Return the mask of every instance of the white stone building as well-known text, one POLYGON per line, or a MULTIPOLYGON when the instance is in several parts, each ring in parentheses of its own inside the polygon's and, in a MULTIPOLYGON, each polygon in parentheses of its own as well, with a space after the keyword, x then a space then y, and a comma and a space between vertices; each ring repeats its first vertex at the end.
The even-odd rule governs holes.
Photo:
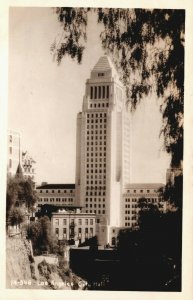
MULTIPOLYGON (((75 185, 61 184, 46 184, 37 188, 39 199, 40 197, 39 205, 47 204, 51 204, 63 206, 72 206, 81 208, 81 212, 72 218, 78 222, 77 220, 83 218, 87 220, 91 217, 97 218, 93 225, 93 234, 96 234, 100 245, 111 244, 116 244, 116 240, 118 233, 121 228, 131 228, 137 226, 139 208, 138 207, 139 199, 146 198, 148 203, 152 203, 158 205, 162 200, 158 192, 159 188, 164 184, 132 184, 130 178, 130 153, 131 145, 130 122, 130 116, 127 107, 123 85, 120 82, 118 74, 110 60, 107 56, 102 56, 98 61, 92 70, 90 77, 86 82, 85 94, 83 98, 82 112, 77 115, 76 158, 76 170, 75 185)), ((69 223, 63 227, 62 222, 67 214, 70 219, 69 212, 62 212, 53 215, 52 222, 54 230, 61 240, 65 233, 67 238, 69 238, 68 228, 69 223)), ((77 227, 82 228, 79 233, 89 232, 88 227, 77 227)), ((82 242, 86 236, 82 235, 81 240, 82 242)))
POLYGON ((61 206, 74 206, 75 202, 75 184, 48 184, 46 183, 39 186, 36 188, 38 197, 39 198, 38 205, 39 206, 46 204, 61 206))
POLYGON ((18 166, 20 160, 21 162, 20 144, 20 133, 10 130, 8 133, 7 148, 8 146, 7 157, 7 166, 8 170, 7 170, 9 175, 14 176, 16 173, 18 166))
POLYGON ((164 185, 160 183, 130 183, 132 184, 127 184, 124 186, 122 198, 122 224, 120 225, 127 227, 135 227, 138 223, 138 216, 139 208, 138 204, 140 199, 146 199, 148 205, 149 204, 153 204, 160 207, 158 208, 163 211, 165 210, 165 205, 162 200, 162 198, 160 195, 159 190, 164 187, 164 185))
POLYGON ((85 241, 87 239, 94 237, 96 234, 96 216, 97 215, 93 214, 82 213, 79 209, 74 210, 76 211, 70 210, 61 209, 57 212, 52 214, 52 218, 51 221, 53 230, 59 240, 68 240, 72 239, 81 243, 85 241))
POLYGON ((8 133, 8 139, 7 143, 8 149, 7 154, 8 152, 7 161, 7 170, 9 175, 14 176, 15 176, 17 170, 19 165, 20 165, 24 178, 31 178, 31 179, 35 184, 35 174, 36 176, 35 169, 35 163, 36 163, 32 157, 31 157, 27 151, 22 151, 21 138, 21 136, 19 132, 14 131, 10 130, 8 133))
POLYGON ((85 94, 83 100, 83 107, 82 112, 78 114, 77 121, 77 144, 76 167, 76 203, 83 206, 86 213, 95 213, 100 223, 99 230, 99 240, 102 244, 110 242, 110 229, 113 225, 117 227, 121 226, 121 203, 123 186, 130 181, 130 151, 130 135, 129 118, 123 86, 115 69, 110 60, 107 56, 102 56, 92 70, 91 75, 86 84, 85 94))

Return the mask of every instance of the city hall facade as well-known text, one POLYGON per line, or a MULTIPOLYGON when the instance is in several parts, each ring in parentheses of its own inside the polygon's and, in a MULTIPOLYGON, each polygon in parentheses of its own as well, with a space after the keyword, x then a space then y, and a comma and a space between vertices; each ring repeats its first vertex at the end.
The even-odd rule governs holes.
MULTIPOLYGON (((130 182, 130 151, 131 147, 130 120, 124 88, 119 79, 119 76, 108 56, 102 56, 95 65, 91 72, 90 78, 86 81, 85 94, 83 98, 82 112, 78 113, 77 120, 76 147, 76 167, 75 184, 73 194, 73 206, 81 208, 81 212, 88 215, 96 215, 96 233, 98 237, 99 244, 103 245, 108 244, 113 244, 120 228, 133 227, 137 225, 138 213, 138 207, 137 203, 140 198, 145 198, 152 203, 159 204, 162 200, 159 195, 158 190, 164 185, 160 184, 140 184, 135 185, 130 182)), ((50 200, 46 191, 46 184, 43 188, 39 187, 37 188, 40 199, 40 204, 48 204, 50 200)), ((55 228, 56 232, 60 236, 59 229, 55 228)), ((53 205, 53 195, 51 195, 53 205)))

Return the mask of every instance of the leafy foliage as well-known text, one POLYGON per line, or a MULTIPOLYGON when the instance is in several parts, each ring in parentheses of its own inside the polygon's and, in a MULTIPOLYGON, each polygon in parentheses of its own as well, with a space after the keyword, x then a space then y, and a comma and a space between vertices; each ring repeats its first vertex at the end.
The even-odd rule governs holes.
POLYGON ((24 210, 18 207, 12 207, 9 212, 8 221, 8 223, 12 226, 17 225, 15 226, 19 225, 19 227, 21 223, 24 222, 25 218, 25 214, 24 210))
POLYGON ((12 224, 14 219, 17 215, 19 221, 22 222, 22 217, 20 216, 24 215, 26 210, 28 210, 28 212, 33 210, 34 205, 37 201, 38 198, 34 189, 34 185, 30 178, 26 180, 21 176, 16 176, 14 177, 8 177, 7 181, 7 185, 6 206, 6 213, 7 221, 9 224, 9 220, 12 224))
POLYGON ((71 8, 69 7, 65 8, 61 7, 56 9, 56 12, 58 16, 58 21, 62 23, 64 30, 63 34, 59 42, 59 46, 56 41, 52 44, 51 49, 52 52, 57 52, 57 61, 59 65, 64 55, 68 54, 72 58, 76 58, 79 64, 81 62, 82 58, 83 51, 85 47, 83 45, 86 40, 87 13, 90 10, 87 8, 71 8))
POLYGON ((118 249, 122 261, 121 270, 125 271, 129 268, 133 278, 125 278, 121 284, 123 289, 130 285, 135 289, 135 283, 138 290, 171 290, 175 291, 180 290, 181 284, 181 235, 182 226, 181 221, 180 211, 170 212, 166 214, 162 213, 155 209, 153 209, 143 211, 140 217, 140 228, 136 230, 127 229, 120 231, 119 236, 118 249))
POLYGON ((63 57, 67 54, 81 62, 83 52, 86 40, 86 36, 87 16, 89 12, 93 13, 96 12, 98 16, 98 22, 104 24, 104 29, 100 35, 103 48, 107 50, 112 57, 121 75, 121 79, 126 88, 126 95, 132 109, 135 109, 142 98, 152 92, 156 92, 157 96, 163 99, 160 109, 162 113, 163 121, 161 132, 164 136, 165 148, 168 153, 171 153, 171 166, 179 166, 183 156, 183 110, 184 88, 184 42, 185 20, 185 10, 161 9, 136 9, 102 8, 95 9, 83 8, 57 8, 56 13, 61 24, 64 30, 60 40, 52 44, 52 51, 56 54, 58 63, 60 63, 63 57))
POLYGON ((7 183, 7 210, 8 210, 13 206, 18 206, 24 203, 27 208, 31 209, 35 203, 36 203, 38 198, 34 189, 33 183, 31 179, 26 180, 23 178, 15 176, 16 177, 9 177, 7 183))
MULTIPOLYGON (((182 169, 183 151, 183 126, 184 104, 184 47, 185 25, 185 10, 163 9, 130 9, 108 8, 89 9, 75 8, 58 8, 56 12, 64 30, 64 37, 53 47, 53 51, 57 56, 57 61, 61 62, 62 58, 67 54, 72 57, 77 57, 77 50, 74 56, 68 51, 64 51, 63 41, 68 41, 66 36, 71 36, 71 43, 66 43, 72 50, 81 45, 82 52, 77 62, 80 62, 85 45, 87 20, 88 13, 97 13, 99 22, 105 26, 100 35, 102 46, 112 58, 121 76, 122 81, 125 87, 127 100, 132 110, 135 110, 140 102, 151 93, 155 93, 161 100, 160 110, 162 114, 162 127, 160 131, 164 138, 165 149, 171 156, 171 168, 182 169), (84 18, 80 18, 78 23, 74 17, 66 23, 62 16, 70 13, 75 15, 79 12, 84 18), (81 26, 85 27, 81 34, 77 35, 81 30, 81 26)), ((125 230, 120 232, 118 248, 122 262, 120 270, 122 272, 130 270, 131 276, 118 278, 118 288, 123 290, 128 288, 128 281, 131 289, 137 290, 180 290, 181 282, 181 265, 182 221, 182 175, 174 177, 174 182, 169 182, 163 192, 163 198, 179 209, 162 214, 156 207, 147 205, 144 200, 140 203, 139 230, 125 230)))
POLYGON ((45 216, 43 217, 42 217, 37 221, 30 224, 27 230, 27 234, 29 239, 31 239, 34 251, 36 254, 40 254, 44 251, 50 252, 52 253, 56 253, 58 249, 57 241, 52 231, 50 219, 46 216, 45 216))
POLYGON ((179 175, 174 176, 174 182, 169 181, 165 187, 163 191, 163 197, 174 207, 172 208, 179 209, 181 212, 182 208, 183 188, 183 178, 182 174, 177 174, 179 175))
POLYGON ((43 204, 36 213, 36 217, 41 218, 39 217, 48 216, 51 221, 52 212, 53 213, 58 211, 58 208, 59 210, 61 206, 54 205, 48 204, 43 204))

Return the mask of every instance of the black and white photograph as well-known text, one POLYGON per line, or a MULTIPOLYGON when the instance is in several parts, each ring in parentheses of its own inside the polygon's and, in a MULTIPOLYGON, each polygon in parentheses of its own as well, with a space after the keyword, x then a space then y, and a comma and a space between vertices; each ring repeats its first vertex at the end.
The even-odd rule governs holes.
POLYGON ((6 209, 5 228, 6 290, 60 290, 65 297, 65 291, 82 291, 83 298, 87 291, 152 292, 183 292, 183 206, 187 199, 184 195, 184 119, 185 89, 186 9, 182 8, 122 7, 120 2, 111 6, 90 6, 70 5, 55 7, 53 0, 53 7, 31 6, 10 6, 8 20, 9 24, 8 45, 8 93, 6 139, 6 209))

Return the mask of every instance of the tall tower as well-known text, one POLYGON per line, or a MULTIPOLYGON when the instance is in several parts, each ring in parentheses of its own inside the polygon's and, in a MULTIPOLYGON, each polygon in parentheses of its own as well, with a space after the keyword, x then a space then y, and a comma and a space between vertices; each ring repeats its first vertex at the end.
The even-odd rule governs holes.
POLYGON ((129 120, 123 86, 119 79, 118 74, 108 56, 102 56, 98 61, 92 70, 90 77, 86 82, 85 94, 83 100, 82 112, 78 114, 77 119, 76 174, 76 202, 84 207, 84 212, 97 214, 99 237, 100 243, 105 243, 109 242, 109 233, 111 227, 119 227, 121 224, 121 214, 122 206, 121 204, 123 185, 129 182, 129 169, 130 165, 129 154, 129 137, 129 120))

